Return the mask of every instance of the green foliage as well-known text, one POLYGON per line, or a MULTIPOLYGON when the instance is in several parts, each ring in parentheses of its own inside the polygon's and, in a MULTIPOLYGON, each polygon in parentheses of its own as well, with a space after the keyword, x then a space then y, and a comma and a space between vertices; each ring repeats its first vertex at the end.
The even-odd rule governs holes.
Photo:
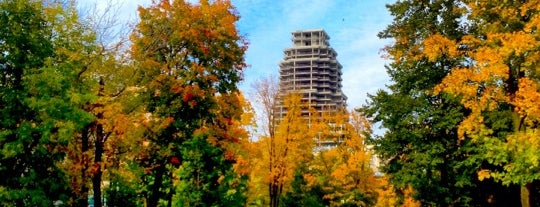
POLYGON ((236 157, 229 146, 238 144, 238 135, 228 133, 235 128, 231 124, 232 120, 239 120, 240 108, 226 100, 237 99, 237 84, 241 76, 241 71, 245 65, 243 61, 243 55, 246 48, 243 41, 236 30, 234 23, 238 18, 229 2, 225 1, 208 2, 204 1, 197 5, 181 1, 160 1, 148 7, 138 9, 141 20, 131 37, 133 44, 131 53, 140 71, 140 85, 145 88, 145 101, 147 111, 150 116, 146 124, 149 147, 141 151, 141 166, 147 170, 144 178, 149 206, 156 206, 160 201, 180 205, 206 206, 227 204, 234 205, 243 203, 242 195, 244 188, 232 170, 236 157))
MULTIPOLYGON (((439 55, 418 55, 424 52, 427 53, 433 50, 426 39, 441 35, 450 40, 459 40, 469 32, 466 23, 461 21, 466 10, 461 2, 442 0, 428 2, 418 1, 400 1, 388 6, 389 10, 394 17, 394 22, 378 35, 382 38, 393 38, 396 42, 386 48, 387 56, 393 62, 386 68, 394 83, 388 86, 389 91, 380 91, 370 97, 371 101, 368 106, 363 107, 361 111, 376 122, 380 122, 387 130, 384 135, 369 140, 382 160, 386 160, 383 170, 389 177, 392 184, 398 189, 406 189, 410 184, 417 193, 413 196, 425 206, 440 206, 515 205, 519 204, 518 192, 514 186, 506 187, 490 182, 482 182, 477 179, 477 172, 482 168, 497 169, 484 155, 494 149, 474 141, 460 138, 459 133, 459 125, 471 112, 461 104, 461 97, 444 93, 434 94, 434 89, 454 68, 467 60, 464 56, 455 55, 452 46, 445 52, 435 52, 439 55)), ((499 133, 504 133, 508 123, 503 120, 493 120, 492 124, 498 127, 499 133)), ((440 39, 439 44, 443 45, 444 41, 440 39)), ((494 118, 499 115, 493 114, 494 118)))
POLYGON ((244 193, 246 189, 246 183, 236 176, 238 176, 232 169, 232 162, 224 157, 224 149, 217 148, 209 144, 204 136, 198 136, 183 143, 181 150, 184 159, 181 166, 177 172, 178 178, 178 183, 174 199, 175 206, 243 206, 245 201, 244 193))
POLYGON ((173 203, 200 206, 231 205, 240 206, 244 204, 247 178, 241 167, 234 167, 242 155, 241 142, 247 135, 239 124, 242 112, 237 86, 244 68, 243 56, 247 45, 238 33, 234 24, 238 17, 228 1, 204 2, 197 6, 181 1, 161 1, 150 7, 140 9, 141 21, 132 36, 131 60, 123 62, 125 56, 117 50, 110 50, 96 41, 97 32, 81 22, 73 1, 0 0, 0 108, 0 200, 4 206, 48 206, 59 200, 68 205, 86 205, 90 183, 92 183, 94 196, 100 197, 102 178, 110 181, 106 191, 110 206, 139 206, 143 204, 140 194, 146 198, 150 206, 173 203))
POLYGON ((294 206, 299 206, 321 207, 328 206, 329 202, 323 199, 325 193, 321 185, 309 186, 308 182, 304 179, 304 173, 308 170, 304 167, 296 170, 294 177, 291 183, 291 191, 284 194, 281 199, 280 205, 285 207, 294 206))
POLYGON ((135 183, 130 182, 130 181, 118 176, 118 177, 111 178, 110 183, 108 187, 105 191, 105 196, 107 199, 107 206, 115 207, 132 206, 134 207, 139 206, 143 206, 139 193, 138 188, 139 186, 135 183))
POLYGON ((0 24, 4 26, 0 30, 0 80, 0 112, 3 118, 0 124, 0 176, 4 178, 0 183, 2 190, 0 199, 5 205, 26 206, 50 206, 53 201, 60 200, 66 201, 71 193, 65 173, 56 165, 63 160, 65 155, 64 149, 71 137, 87 123, 93 119, 91 115, 84 112, 80 107, 84 95, 78 93, 73 87, 78 61, 67 62, 62 59, 62 54, 58 51, 70 51, 58 43, 65 39, 68 35, 54 26, 58 24, 70 25, 67 17, 71 17, 60 5, 53 3, 47 4, 45 8, 41 1, 8 0, 0 2, 0 24))

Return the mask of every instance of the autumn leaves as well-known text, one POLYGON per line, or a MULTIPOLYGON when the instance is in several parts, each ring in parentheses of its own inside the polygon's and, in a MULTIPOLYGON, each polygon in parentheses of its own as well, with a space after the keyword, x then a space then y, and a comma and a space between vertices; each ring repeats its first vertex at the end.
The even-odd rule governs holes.
MULTIPOLYGON (((91 25, 113 21, 105 15, 79 17, 74 2, 9 0, 0 2, 0 22, 5 26, 0 31, 0 82, 0 112, 3 118, 0 124, 0 177, 0 199, 6 206, 50 206, 52 202, 76 206, 88 206, 90 197, 95 206, 242 206, 253 204, 279 206, 281 200, 304 194, 317 199, 320 204, 347 202, 373 203, 373 194, 366 186, 373 174, 367 164, 369 157, 362 146, 363 132, 347 131, 340 140, 350 139, 341 149, 320 158, 335 160, 322 171, 309 170, 315 159, 313 152, 315 131, 328 127, 329 121, 311 126, 300 115, 300 97, 285 99, 290 110, 282 121, 271 120, 272 131, 267 136, 255 137, 254 111, 237 88, 245 66, 244 59, 247 43, 236 29, 235 24, 239 17, 229 1, 202 1, 197 4, 180 1, 154 1, 152 5, 139 8, 139 19, 129 37, 130 44, 103 42, 107 26, 91 25), (295 183, 308 182, 293 193, 291 185, 295 183), (310 193, 324 188, 324 194, 310 193)), ((342 114, 340 125, 349 125, 344 121, 347 114, 342 114)), ((329 134, 319 134, 319 138, 324 138, 329 134)))
POLYGON ((102 206, 106 196, 109 206, 209 205, 228 203, 232 205, 243 203, 244 190, 232 190, 245 185, 246 176, 243 167, 237 167, 242 155, 241 144, 248 136, 239 123, 242 111, 239 92, 236 85, 240 80, 246 43, 236 30, 234 23, 238 18, 229 2, 220 1, 192 4, 181 1, 157 1, 151 6, 139 9, 140 19, 130 36, 131 44, 109 47, 98 35, 108 32, 91 25, 108 16, 78 16, 75 2, 10 0, 0 2, 2 28, 0 32, 1 109, 2 115, 0 145, 2 152, 0 159, 0 175, 5 179, 0 182, 0 199, 5 206, 50 206, 54 200, 72 206, 88 206, 88 198, 93 196, 94 206, 102 206))
POLYGON ((251 133, 257 129, 254 110, 237 88, 246 65, 243 58, 248 44, 234 26, 239 17, 229 1, 205 1, 195 4, 179 1, 155 1, 151 6, 139 8, 140 21, 134 25, 129 46, 106 47, 92 27, 78 15, 73 2, 8 0, 0 2, 0 87, 0 178, 0 199, 6 206, 49 206, 55 200, 76 206, 88 206, 88 196, 93 195, 97 207, 105 196, 109 206, 244 206, 248 205, 359 206, 387 205, 430 206, 538 206, 540 145, 538 130, 540 115, 538 28, 540 24, 538 1, 400 1, 388 6, 395 19, 379 36, 396 40, 384 50, 391 61, 387 69, 394 82, 386 90, 370 96, 370 104, 352 113, 318 114, 307 120, 299 115, 303 103, 294 94, 284 99, 289 113, 278 121, 273 114, 275 97, 269 84, 261 85, 260 101, 267 116, 263 118, 265 133, 251 133), (365 146, 370 142, 383 161, 384 178, 375 178, 371 166, 372 151, 365 146), (363 115, 387 129, 381 137, 370 137, 370 123, 363 115), (338 141, 339 145, 330 150, 314 152, 313 148, 322 140, 338 141))
POLYGON ((403 1, 388 6, 395 20, 379 37, 392 38, 396 41, 386 48, 386 56, 392 60, 387 70, 395 82, 389 87, 391 94, 382 91, 372 97, 371 105, 365 107, 367 114, 381 121, 389 131, 379 140, 374 141, 380 146, 378 152, 389 160, 387 171, 394 184, 409 185, 421 192, 416 196, 424 205, 495 205, 500 206, 509 205, 538 206, 537 194, 538 176, 536 171, 538 164, 538 102, 539 90, 538 83, 539 37, 537 32, 539 19, 538 1, 451 1, 440 0, 431 2, 403 1), (520 194, 515 185, 522 186, 521 200, 516 196, 494 199, 504 192, 510 195, 520 194), (389 109, 392 105, 401 102, 410 104, 411 109, 389 109), (491 186, 488 194, 490 199, 475 193, 487 185, 491 186), (458 195, 428 195, 429 192, 463 192, 458 195), (425 162, 422 156, 441 158, 439 162, 425 162), (413 167, 422 169, 424 173, 413 173, 413 167), (428 185, 420 183, 434 183, 438 184, 428 185), (398 121, 399 116, 405 121, 398 121))

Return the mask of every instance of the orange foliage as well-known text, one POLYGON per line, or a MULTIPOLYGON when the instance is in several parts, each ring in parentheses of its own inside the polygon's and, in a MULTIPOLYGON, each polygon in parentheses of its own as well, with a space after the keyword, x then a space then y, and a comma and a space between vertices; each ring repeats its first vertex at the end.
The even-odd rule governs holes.
POLYGON ((376 207, 393 207, 397 206, 398 201, 396 193, 394 191, 394 187, 388 182, 387 178, 384 177, 378 180, 380 181, 379 186, 377 189, 377 200, 376 207))
POLYGON ((310 166, 315 173, 316 171, 320 179, 328 181, 321 184, 326 193, 323 198, 330 201, 332 206, 350 205, 361 206, 368 205, 375 202, 376 190, 378 185, 371 164, 371 155, 364 143, 365 136, 370 133, 371 129, 370 123, 366 119, 355 112, 348 113, 344 112, 338 112, 336 113, 327 113, 323 114, 312 125, 316 128, 318 139, 322 141, 327 140, 333 140, 339 143, 338 147, 328 150, 323 150, 318 153, 315 160, 310 166))
POLYGON ((412 187, 410 186, 404 190, 404 200, 402 205, 400 206, 405 207, 420 207, 421 205, 421 203, 420 202, 415 200, 412 195, 413 195, 414 191, 412 187))
POLYGON ((516 146, 531 146, 539 141, 524 138, 536 133, 540 122, 540 97, 538 69, 540 65, 540 35, 537 31, 540 25, 540 7, 537 1, 466 1, 469 22, 477 29, 472 33, 458 40, 450 41, 442 40, 438 34, 432 35, 424 41, 425 51, 420 56, 427 57, 431 61, 440 56, 443 50, 449 47, 460 46, 460 51, 455 53, 449 51, 445 53, 450 58, 461 60, 461 65, 453 68, 451 72, 435 89, 435 93, 446 92, 460 97, 464 106, 472 112, 461 122, 458 130, 461 139, 470 138, 476 141, 491 142, 492 150, 509 155, 508 158, 498 159, 500 155, 489 157, 491 164, 503 166, 504 170, 498 172, 494 171, 480 170, 477 175, 480 180, 492 177, 503 182, 525 184, 534 180, 538 177, 538 173, 531 173, 528 167, 529 160, 539 160, 540 151, 528 150, 537 148, 531 147, 516 152, 516 146), (484 117, 492 112, 497 112, 502 110, 510 110, 513 131, 507 134, 504 141, 498 142, 496 131, 485 124, 484 117))

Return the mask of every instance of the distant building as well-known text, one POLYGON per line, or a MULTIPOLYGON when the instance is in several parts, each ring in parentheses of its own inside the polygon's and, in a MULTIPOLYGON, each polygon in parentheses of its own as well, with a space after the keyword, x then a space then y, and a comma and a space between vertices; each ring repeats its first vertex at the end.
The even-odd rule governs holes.
MULTIPOLYGON (((292 32, 292 46, 284 50, 284 58, 279 65, 279 93, 281 98, 277 101, 277 105, 275 114, 278 121, 285 116, 287 110, 283 105, 282 96, 292 92, 302 94, 302 101, 305 105, 302 111, 302 116, 311 122, 310 108, 318 112, 332 112, 346 108, 346 103, 347 97, 342 91, 342 66, 336 58, 338 54, 329 44, 330 37, 323 29, 315 29, 311 30, 301 30, 292 32)), ((341 141, 340 133, 337 132, 332 140, 316 137, 317 145, 314 151, 318 151, 331 148, 337 145, 341 141)), ((342 126, 333 126, 333 123, 329 123, 334 128, 339 128, 342 126)), ((338 132, 342 130, 336 130, 338 132)))
MULTIPOLYGON (((328 111, 329 110, 334 111, 338 109, 345 109, 347 97, 342 91, 342 66, 336 59, 337 55, 336 51, 329 45, 330 36, 322 29, 314 29, 312 30, 301 30, 292 32, 292 47, 284 49, 284 58, 279 65, 280 69, 279 74, 279 89, 281 96, 291 92, 301 93, 303 97, 302 101, 307 105, 301 114, 308 119, 310 116, 308 108, 312 108, 320 112, 328 111)), ((276 113, 278 119, 284 116, 287 110, 282 106, 282 102, 278 101, 278 105, 276 113)))

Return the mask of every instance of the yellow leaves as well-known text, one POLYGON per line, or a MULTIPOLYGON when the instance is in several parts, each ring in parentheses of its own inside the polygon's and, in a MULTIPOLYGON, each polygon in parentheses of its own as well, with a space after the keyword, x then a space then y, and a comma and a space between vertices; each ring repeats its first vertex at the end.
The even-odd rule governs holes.
POLYGON ((457 68, 452 73, 445 77, 441 83, 434 88, 434 94, 438 94, 443 91, 451 93, 458 93, 473 96, 471 95, 476 95, 477 87, 476 85, 468 84, 462 84, 465 82, 472 76, 472 71, 466 68, 457 68))
POLYGON ((430 36, 424 40, 424 53, 430 62, 431 61, 435 61, 439 58, 444 56, 453 57, 457 55, 458 53, 457 46, 455 42, 439 34, 435 34, 430 36))
MULTIPOLYGON (((538 46, 538 42, 536 40, 534 35, 530 33, 527 33, 523 31, 516 31, 518 32, 506 33, 498 33, 492 34, 488 36, 488 41, 497 43, 500 41, 502 45, 497 49, 502 57, 507 57, 511 55, 521 56, 534 49, 538 46)), ((498 61, 502 61, 505 59, 498 59, 498 61)))
POLYGON ((465 138, 465 135, 471 135, 476 134, 480 132, 484 126, 483 125, 483 118, 480 114, 475 111, 475 112, 464 119, 458 128, 458 135, 460 139, 461 139, 465 138))
POLYGON ((306 182, 306 186, 309 188, 310 188, 317 185, 318 184, 318 180, 316 176, 310 173, 306 173, 308 174, 304 174, 303 177, 306 182))
POLYGON ((485 180, 483 179, 487 179, 491 178, 490 171, 489 169, 480 169, 482 170, 478 171, 477 176, 478 174, 478 179, 481 181, 485 180))
POLYGON ((500 102, 505 102, 513 104, 518 112, 523 116, 529 115, 536 118, 540 116, 540 109, 536 103, 540 100, 535 82, 527 78, 523 78, 519 79, 518 89, 515 96, 508 96, 507 92, 507 82, 510 77, 509 74, 512 70, 517 70, 510 68, 515 66, 509 65, 508 60, 516 57, 514 56, 532 55, 537 54, 531 52, 537 44, 532 35, 520 31, 512 33, 497 33, 488 35, 488 39, 483 42, 469 36, 462 40, 474 48, 474 53, 469 54, 472 61, 472 65, 468 67, 454 69, 434 90, 436 94, 442 91, 461 96, 461 101, 465 107, 473 111, 460 125, 459 130, 459 134, 462 139, 465 134, 472 135, 482 133, 486 135, 490 133, 489 130, 483 128, 483 120, 481 112, 486 111, 496 110, 500 102))
MULTIPOLYGON (((532 33, 534 31, 538 31, 536 30, 540 28, 540 17, 539 15, 535 15, 529 18, 532 18, 527 23, 525 26, 524 31, 528 33, 532 33)), ((534 8, 534 10, 540 10, 539 5, 537 2, 529 1, 528 3, 523 5, 525 8, 525 6, 529 6, 534 8), (530 4, 535 4, 531 6, 530 4)))
MULTIPOLYGON (((531 181, 532 177, 538 177, 537 168, 540 159, 538 155, 540 147, 537 131, 540 119, 539 67, 540 53, 540 36, 538 32, 540 28, 540 4, 536 1, 472 1, 468 4, 470 11, 467 17, 477 29, 464 37, 456 44, 464 47, 463 58, 434 90, 435 93, 446 92, 458 97, 465 108, 469 110, 467 117, 460 123, 458 130, 460 139, 469 138, 484 145, 489 151, 485 157, 491 164, 504 167, 497 169, 481 169, 477 174, 479 180, 492 178, 496 181, 501 181, 506 184, 511 183, 523 184, 531 181), (500 114, 512 116, 499 118, 505 120, 492 120, 500 114), (506 134, 503 140, 493 137, 506 134)), ((430 60, 440 56, 449 44, 435 35, 424 40, 425 54, 430 60)))
POLYGON ((375 191, 377 184, 373 170, 370 166, 371 156, 366 150, 364 143, 364 136, 371 131, 371 126, 365 117, 360 116, 357 112, 345 113, 347 112, 338 112, 334 114, 323 114, 321 119, 323 123, 317 123, 323 126, 326 123, 329 133, 321 133, 322 137, 329 137, 339 135, 341 136, 342 142, 336 147, 332 149, 319 152, 314 161, 310 166, 315 172, 319 172, 323 178, 328 182, 323 185, 326 190, 325 198, 331 200, 333 206, 350 205, 365 205, 365 201, 371 199, 375 199, 375 191), (359 195, 363 196, 361 199, 359 195))
POLYGON ((477 63, 472 66, 475 73, 478 77, 473 77, 478 81, 489 80, 492 76, 494 77, 507 78, 508 66, 503 63, 505 55, 501 53, 498 49, 487 47, 481 47, 475 50, 477 51, 473 54, 470 55, 475 61, 477 63))
POLYGON ((249 175, 251 172, 251 167, 249 162, 243 158, 241 157, 240 157, 236 159, 236 163, 234 165, 233 163, 233 168, 237 174, 238 173, 240 175, 249 175))
POLYGON ((393 185, 389 183, 386 177, 383 177, 379 179, 379 186, 377 189, 377 201, 375 206, 378 207, 393 207, 397 206, 398 201, 398 197, 394 191, 394 189, 393 185))
POLYGON ((421 205, 421 203, 413 198, 414 188, 413 190, 412 186, 407 186, 409 187, 404 190, 404 200, 402 205, 400 206, 403 207, 420 207, 421 205))
MULTIPOLYGON (((349 167, 347 164, 343 164, 334 171, 331 174, 335 181, 346 181, 353 178, 349 173, 351 172, 349 167)), ((353 167, 352 169, 354 169, 353 167)))
POLYGON ((340 186, 339 188, 343 188, 346 192, 355 191, 360 191, 365 193, 369 193, 373 190, 374 182, 373 172, 369 165, 369 160, 367 155, 362 151, 353 151, 345 149, 333 149, 332 151, 339 151, 339 157, 345 159, 338 162, 332 164, 334 169, 330 175, 330 184, 335 187, 340 186))
POLYGON ((537 121, 540 117, 540 93, 538 90, 539 87, 537 83, 528 78, 521 78, 519 81, 519 88, 516 94, 515 98, 512 103, 516 106, 516 111, 523 117, 527 117, 528 120, 532 120, 537 121))
POLYGON ((400 205, 398 200, 399 196, 395 192, 396 190, 392 184, 388 181, 386 177, 381 177, 383 178, 379 178, 379 185, 377 189, 377 193, 378 195, 377 200, 376 207, 418 207, 422 206, 420 202, 414 199, 414 195, 415 191, 410 185, 403 189, 396 189, 403 193, 403 199, 400 205))

